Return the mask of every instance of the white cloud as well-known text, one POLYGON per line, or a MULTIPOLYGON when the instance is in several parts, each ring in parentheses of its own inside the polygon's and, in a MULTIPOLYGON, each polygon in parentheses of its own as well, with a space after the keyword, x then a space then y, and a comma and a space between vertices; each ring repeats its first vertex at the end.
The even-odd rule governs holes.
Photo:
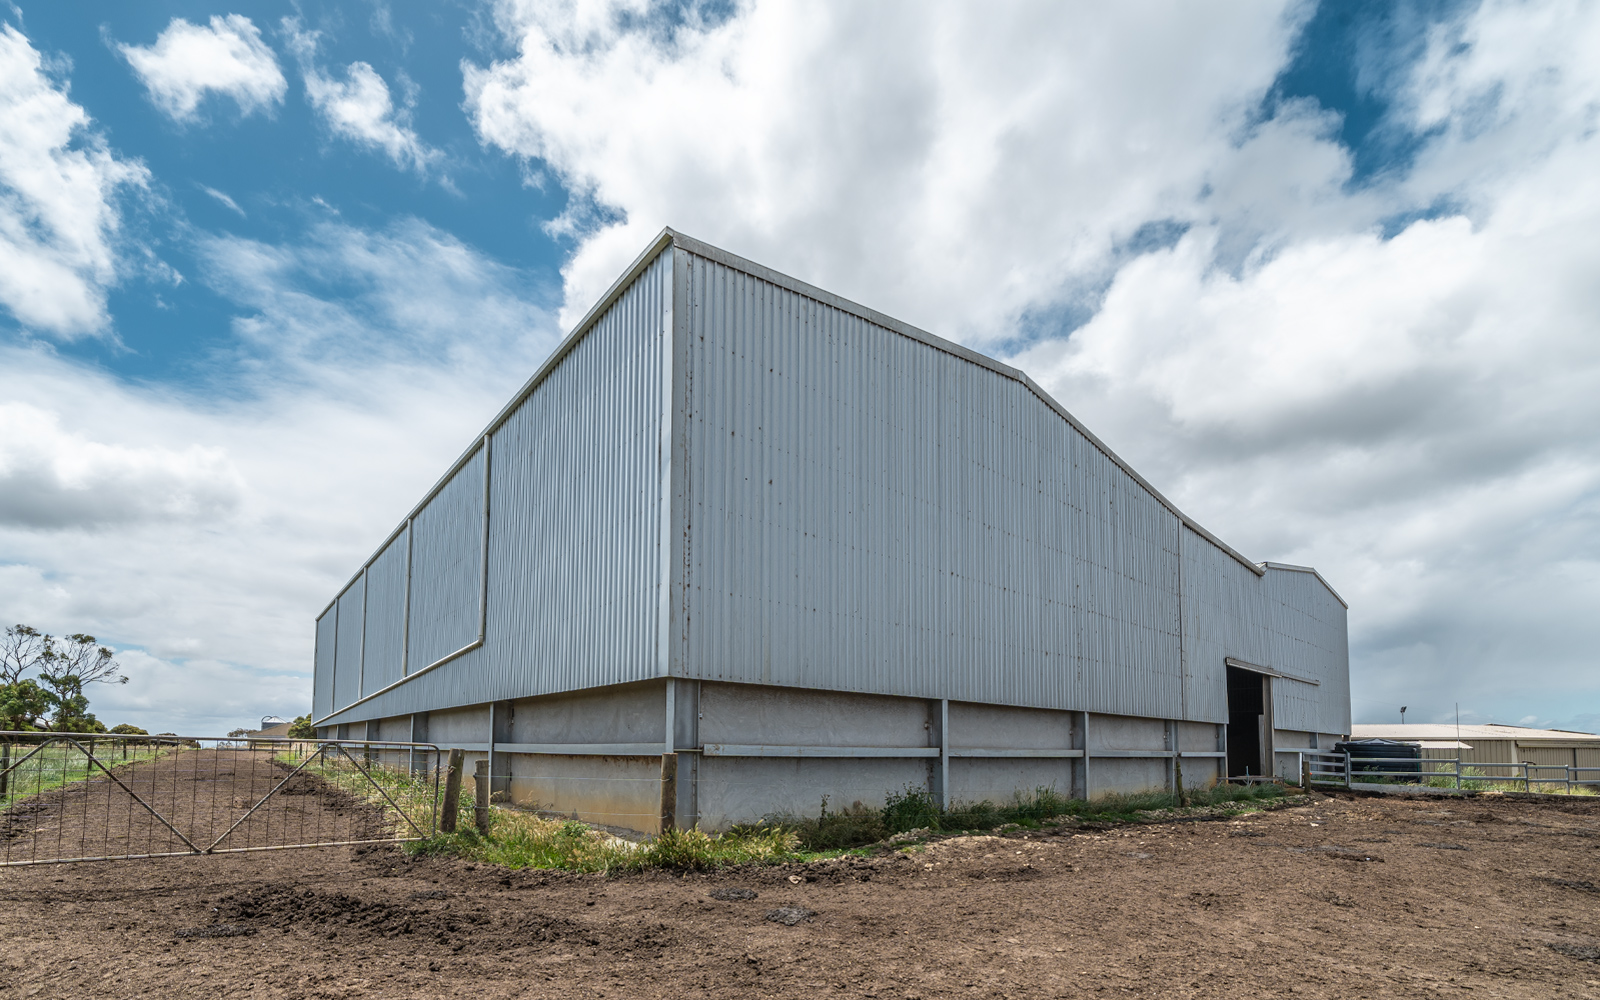
POLYGON ((201 185, 201 190, 206 194, 243 218, 247 215, 242 208, 229 196, 225 193, 209 186, 201 185))
POLYGON ((118 277, 119 189, 144 187, 149 175, 141 163, 116 158, 92 127, 88 114, 68 98, 65 84, 55 84, 45 71, 40 54, 13 26, 0 25, 0 301, 22 325, 68 338, 103 331, 109 322, 105 309, 106 290, 118 277))
POLYGON ((63 429, 56 414, 23 402, 0 402, 0 525, 40 528, 72 526, 98 528, 150 520, 210 521, 228 513, 237 503, 239 485, 238 475, 218 450, 193 446, 181 450, 102 443, 63 429))
POLYGON ((233 99, 244 117, 258 111, 267 112, 283 101, 288 86, 274 54, 250 19, 241 14, 211 16, 208 28, 175 17, 150 47, 123 45, 117 47, 146 88, 153 103, 170 118, 182 122, 197 120, 201 101, 211 92, 233 99))
POLYGON ((519 385, 556 340, 553 325, 525 276, 416 221, 372 232, 325 221, 297 244, 271 244, 216 237, 201 248, 214 264, 202 279, 244 311, 236 377, 183 392, 170 386, 131 385, 38 348, 0 347, 0 369, 11 373, 0 439, 0 616, 57 632, 88 631, 117 647, 132 679, 128 687, 91 693, 103 720, 174 731, 221 732, 270 712, 286 716, 308 711, 314 615, 519 385))
POLYGON ((1352 603, 1356 717, 1408 702, 1418 718, 1442 717, 1458 695, 1469 717, 1561 716, 1600 708, 1591 652, 1600 639, 1600 443, 1600 301, 1592 275, 1600 271, 1599 7, 1578 4, 1489 2, 1456 13, 1424 40, 1421 60, 1386 86, 1397 110, 1383 128, 1416 155, 1357 185, 1334 117, 1307 101, 1286 103, 1259 121, 1262 99, 1285 64, 1303 6, 1038 6, 739 4, 725 20, 668 26, 646 2, 525 2, 495 7, 515 57, 464 70, 468 110, 481 139, 560 179, 573 205, 551 228, 577 237, 566 275, 565 318, 579 315, 658 228, 669 224, 974 346, 1003 348, 1205 523, 1254 556, 1317 564, 1352 603))
POLYGON ((368 63, 359 61, 348 65, 343 81, 325 73, 315 64, 317 33, 303 31, 294 18, 284 18, 284 30, 300 59, 309 101, 333 133, 366 148, 382 151, 400 168, 413 168, 422 175, 442 159, 442 152, 427 145, 411 126, 412 95, 397 109, 386 81, 368 63))
POLYGON ((640 4, 530 2, 497 6, 499 24, 519 48, 517 59, 466 69, 467 107, 484 142, 543 163, 574 191, 622 214, 619 224, 587 228, 568 269, 567 319, 579 316, 653 233, 667 223, 942 332, 971 339, 1008 333, 1022 311, 1076 302, 1076 283, 1100 281, 1107 253, 1152 218, 1202 215, 1195 201, 1285 58, 1293 30, 1284 6, 974 5, 750 4, 714 27, 689 23, 668 40, 640 4))

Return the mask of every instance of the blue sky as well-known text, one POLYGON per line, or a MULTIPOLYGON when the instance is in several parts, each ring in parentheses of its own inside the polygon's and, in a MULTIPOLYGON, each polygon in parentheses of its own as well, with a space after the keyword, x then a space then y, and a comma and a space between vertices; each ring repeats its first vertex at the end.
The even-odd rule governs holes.
POLYGON ((298 239, 319 220, 335 218, 354 226, 380 229, 403 217, 419 218, 527 275, 527 295, 556 300, 563 247, 540 227, 560 212, 567 198, 560 185, 529 186, 521 163, 481 148, 461 107, 461 59, 484 60, 503 53, 480 8, 466 4, 421 5, 401 12, 380 4, 30 4, 13 17, 41 52, 70 60, 71 97, 92 115, 100 131, 121 155, 143 161, 152 173, 152 197, 138 217, 152 250, 187 279, 181 283, 133 278, 111 289, 109 304, 117 336, 75 340, 63 351, 132 378, 191 382, 227 374, 216 352, 235 347, 229 331, 240 305, 209 281, 197 234, 224 233, 271 243, 298 239), (222 91, 206 92, 192 121, 175 121, 154 104, 118 46, 151 46, 175 18, 203 26, 217 13, 247 16, 280 60, 289 85, 283 99, 248 113, 222 91), (385 153, 332 133, 308 102, 287 43, 286 17, 318 35, 317 62, 334 71, 358 61, 371 65, 400 103, 405 79, 415 85, 409 113, 413 130, 442 155, 437 165, 426 172, 398 167, 385 153))
POLYGON ((1402 702, 1420 722, 1437 716, 1595 726, 1600 458, 1591 432, 1600 386, 1589 278, 1597 262, 1595 12, 1551 2, 1091 6, 795 5, 767 2, 665 7, 637 0, 574 3, 19 4, 0 10, 0 71, 15 97, 0 114, 0 267, 49 280, 0 282, 0 365, 16 373, 0 417, 0 615, 58 631, 91 630, 117 646, 135 681, 102 697, 106 718, 207 730, 306 709, 312 616, 652 233, 669 224, 1022 366, 1185 508, 1252 558, 1316 564, 1350 602, 1356 719, 1379 721, 1402 702), (65 139, 50 122, 87 116, 65 139))

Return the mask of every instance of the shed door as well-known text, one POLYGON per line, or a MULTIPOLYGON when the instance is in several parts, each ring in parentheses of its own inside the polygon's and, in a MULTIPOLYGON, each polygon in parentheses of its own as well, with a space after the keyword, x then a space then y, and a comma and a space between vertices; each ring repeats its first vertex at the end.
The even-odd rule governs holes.
POLYGON ((1229 716, 1227 738, 1227 772, 1229 776, 1263 775, 1271 772, 1268 756, 1271 739, 1270 718, 1267 710, 1269 693, 1267 676, 1228 665, 1227 669, 1227 687, 1229 716))

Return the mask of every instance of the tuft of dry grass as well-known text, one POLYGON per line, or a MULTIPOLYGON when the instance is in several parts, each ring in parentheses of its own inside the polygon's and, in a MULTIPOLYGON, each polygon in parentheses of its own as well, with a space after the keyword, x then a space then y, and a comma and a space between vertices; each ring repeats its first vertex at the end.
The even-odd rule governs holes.
POLYGON ((734 831, 716 836, 697 830, 671 830, 637 843, 572 820, 545 819, 530 813, 496 807, 491 813, 489 834, 485 837, 465 823, 456 834, 442 834, 407 847, 415 853, 457 856, 513 868, 547 868, 604 873, 646 869, 703 870, 747 863, 788 860, 797 854, 800 842, 793 832, 779 828, 734 831))

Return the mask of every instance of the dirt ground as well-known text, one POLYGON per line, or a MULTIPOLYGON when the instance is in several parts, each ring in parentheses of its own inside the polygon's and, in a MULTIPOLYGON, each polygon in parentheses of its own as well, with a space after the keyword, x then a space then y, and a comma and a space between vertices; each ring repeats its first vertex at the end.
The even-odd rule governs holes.
MULTIPOLYGON (((289 766, 274 760, 272 751, 197 749, 117 766, 114 779, 96 769, 89 778, 43 792, 0 812, 0 864, 55 857, 93 857, 191 852, 215 845, 243 849, 286 844, 352 841, 386 836, 380 814, 308 772, 292 774, 289 766)), ((114 750, 107 759, 115 764, 114 750)))
POLYGON ((969 837, 938 843, 914 854, 702 875, 566 876, 408 858, 398 850, 337 848, 0 869, 0 996, 33 998, 642 997, 1600 997, 1600 803, 1339 797, 1240 819, 1009 838, 969 837))

